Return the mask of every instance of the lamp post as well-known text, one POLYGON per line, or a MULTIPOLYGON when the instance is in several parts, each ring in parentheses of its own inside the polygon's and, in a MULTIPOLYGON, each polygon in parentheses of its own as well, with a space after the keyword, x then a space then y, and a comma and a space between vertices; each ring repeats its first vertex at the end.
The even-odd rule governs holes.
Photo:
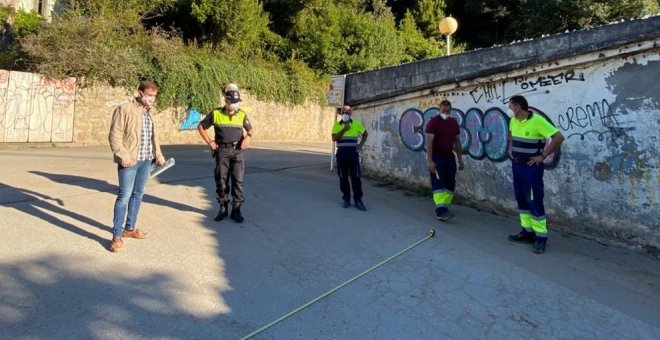
POLYGON ((456 32, 458 27, 458 23, 453 17, 449 16, 443 19, 439 24, 440 33, 446 36, 446 55, 451 55, 451 35, 456 32))

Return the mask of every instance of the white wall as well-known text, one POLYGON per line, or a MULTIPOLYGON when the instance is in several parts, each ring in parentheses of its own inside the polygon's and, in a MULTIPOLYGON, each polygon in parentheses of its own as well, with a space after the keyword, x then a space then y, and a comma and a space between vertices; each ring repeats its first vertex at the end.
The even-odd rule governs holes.
POLYGON ((413 183, 428 184, 424 154, 421 150, 424 140, 422 123, 437 112, 440 101, 447 99, 453 103, 455 116, 461 124, 461 134, 467 169, 458 176, 457 194, 474 203, 513 213, 516 209, 512 188, 510 165, 506 154, 507 104, 509 97, 518 94, 525 96, 536 111, 547 116, 567 138, 558 156, 545 174, 546 209, 551 219, 578 231, 583 230, 594 236, 611 236, 637 244, 647 244, 660 249, 660 157, 657 146, 660 139, 660 57, 655 40, 618 49, 580 56, 472 80, 363 105, 355 109, 357 116, 362 118, 369 130, 368 150, 363 164, 371 172, 396 177, 413 183))

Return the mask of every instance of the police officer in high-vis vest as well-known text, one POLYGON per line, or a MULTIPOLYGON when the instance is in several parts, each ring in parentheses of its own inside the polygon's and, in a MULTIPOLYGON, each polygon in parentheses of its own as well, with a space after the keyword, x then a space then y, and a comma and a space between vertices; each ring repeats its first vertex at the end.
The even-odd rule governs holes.
POLYGON ((533 253, 540 254, 545 252, 548 236, 546 217, 543 203, 544 191, 543 184, 544 160, 560 147, 565 138, 550 122, 540 115, 529 111, 527 100, 521 96, 513 96, 509 102, 509 109, 512 116, 509 126, 509 145, 512 159, 513 181, 515 196, 518 205, 522 230, 519 234, 509 236, 509 241, 528 243, 533 243, 533 253), (550 144, 546 147, 545 140, 551 138, 550 144))
POLYGON ((244 201, 243 185, 244 169, 244 152, 249 146, 253 132, 252 126, 245 112, 240 107, 240 92, 237 84, 229 84, 222 90, 225 100, 225 106, 213 109, 198 125, 198 130, 203 139, 209 146, 214 156, 216 165, 215 169, 216 197, 220 206, 219 211, 215 217, 215 221, 220 221, 229 215, 228 209, 229 201, 229 186, 231 181, 231 192, 233 197, 231 218, 238 223, 242 223, 244 219, 240 209, 244 201), (216 139, 211 140, 206 130, 213 125, 216 139))
POLYGON ((350 105, 344 105, 342 109, 342 119, 334 124, 332 130, 332 140, 337 143, 337 155, 336 153, 338 175, 340 179, 340 186, 343 196, 342 208, 348 208, 351 204, 351 187, 352 187, 355 206, 358 210, 366 211, 366 207, 362 201, 363 193, 361 183, 361 173, 359 157, 359 153, 367 139, 368 133, 360 121, 351 118, 352 113, 350 105))

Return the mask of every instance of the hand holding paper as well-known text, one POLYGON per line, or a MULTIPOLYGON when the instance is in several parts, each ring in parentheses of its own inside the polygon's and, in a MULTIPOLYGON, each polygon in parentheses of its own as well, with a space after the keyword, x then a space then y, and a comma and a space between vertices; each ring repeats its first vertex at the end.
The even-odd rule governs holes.
POLYGON ((152 169, 150 174, 150 178, 153 178, 157 176, 166 170, 175 165, 175 159, 173 158, 169 158, 165 163, 164 165, 160 166, 152 166, 152 169))

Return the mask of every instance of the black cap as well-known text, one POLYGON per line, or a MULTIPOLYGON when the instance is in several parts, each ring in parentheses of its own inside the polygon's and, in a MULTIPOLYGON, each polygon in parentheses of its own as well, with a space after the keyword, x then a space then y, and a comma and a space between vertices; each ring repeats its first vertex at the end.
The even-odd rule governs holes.
POLYGON ((224 96, 228 101, 233 102, 238 102, 242 101, 240 97, 240 93, 237 91, 228 91, 224 93, 224 96))

